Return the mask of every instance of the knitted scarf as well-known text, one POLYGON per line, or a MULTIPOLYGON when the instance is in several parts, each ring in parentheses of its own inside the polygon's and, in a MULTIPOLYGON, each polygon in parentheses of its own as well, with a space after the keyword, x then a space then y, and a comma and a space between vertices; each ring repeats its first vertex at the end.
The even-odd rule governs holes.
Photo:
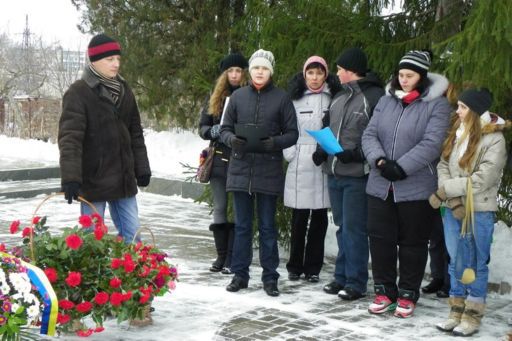
POLYGON ((117 77, 115 78, 108 78, 102 75, 96 70, 94 69, 93 65, 89 63, 88 66, 91 72, 97 77, 100 82, 109 92, 110 93, 113 100, 116 105, 118 104, 122 86, 121 82, 119 81, 117 77))

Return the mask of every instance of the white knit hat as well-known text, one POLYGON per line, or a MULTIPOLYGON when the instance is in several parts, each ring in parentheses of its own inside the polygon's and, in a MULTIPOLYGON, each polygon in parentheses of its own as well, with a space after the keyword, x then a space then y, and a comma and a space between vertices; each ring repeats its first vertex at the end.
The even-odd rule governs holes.
POLYGON ((254 67, 261 66, 265 67, 270 70, 270 74, 272 75, 274 70, 273 69, 275 62, 272 52, 261 49, 260 49, 253 53, 249 60, 249 73, 254 67))

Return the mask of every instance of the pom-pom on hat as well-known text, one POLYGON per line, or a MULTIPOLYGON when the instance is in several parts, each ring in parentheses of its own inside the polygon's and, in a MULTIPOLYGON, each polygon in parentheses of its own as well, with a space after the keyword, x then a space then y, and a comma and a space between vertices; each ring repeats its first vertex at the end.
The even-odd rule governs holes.
POLYGON ((306 74, 306 70, 309 65, 313 63, 318 63, 324 67, 324 70, 327 77, 328 69, 326 61, 321 57, 319 56, 310 56, 306 61, 303 67, 303 72, 304 78, 306 74))
POLYGON ((255 52, 252 55, 249 60, 249 70, 250 72, 252 68, 259 66, 263 66, 270 70, 270 74, 272 75, 274 71, 273 69, 274 67, 275 61, 274 56, 272 52, 261 49, 260 49, 255 52))
POLYGON ((478 89, 472 88, 464 91, 459 95, 458 100, 466 105, 470 109, 477 114, 481 115, 490 109, 493 100, 491 92, 485 88, 478 89))
POLYGON ((354 72, 358 74, 362 75, 366 74, 367 70, 367 57, 365 53, 359 48, 355 47, 353 48, 349 48, 344 50, 340 55, 336 61, 336 64, 344 69, 354 72))
POLYGON ((99 34, 94 36, 89 43, 87 52, 90 61, 93 62, 109 56, 117 55, 121 55, 121 47, 119 43, 113 39, 104 34, 99 34))
POLYGON ((431 53, 428 51, 413 50, 406 53, 402 58, 399 63, 399 70, 404 69, 408 69, 416 72, 422 76, 422 77, 426 76, 429 69, 431 65, 431 53))
POLYGON ((232 67, 239 67, 243 69, 247 68, 248 67, 248 63, 245 57, 239 53, 231 53, 223 58, 220 63, 220 71, 223 72, 228 69, 232 67))

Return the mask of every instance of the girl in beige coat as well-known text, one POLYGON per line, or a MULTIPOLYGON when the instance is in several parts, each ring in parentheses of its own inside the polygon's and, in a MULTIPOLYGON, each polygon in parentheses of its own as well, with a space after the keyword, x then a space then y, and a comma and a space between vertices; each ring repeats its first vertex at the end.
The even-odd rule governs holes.
POLYGON ((444 331, 451 331, 454 335, 468 336, 477 332, 484 313, 488 279, 488 263, 496 210, 498 206, 497 193, 506 159, 506 145, 502 130, 511 124, 497 115, 487 112, 492 103, 492 96, 487 89, 468 89, 459 95, 457 114, 443 147, 441 160, 438 166, 438 190, 430 197, 430 202, 433 207, 438 207, 444 201, 448 202, 443 219, 446 246, 450 256, 449 272, 451 279, 449 303, 451 309, 448 320, 437 324, 437 328, 444 331), (466 271, 474 274, 474 279, 466 279, 466 271))

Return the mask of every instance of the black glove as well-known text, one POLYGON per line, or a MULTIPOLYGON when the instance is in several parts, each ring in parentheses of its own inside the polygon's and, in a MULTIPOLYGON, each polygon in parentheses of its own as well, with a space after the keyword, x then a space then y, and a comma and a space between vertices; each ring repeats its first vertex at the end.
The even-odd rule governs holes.
POLYGON ((360 149, 358 148, 353 148, 355 149, 351 149, 345 150, 339 153, 335 154, 339 161, 343 163, 360 162, 364 161, 364 157, 360 149))
POLYGON ((316 166, 320 166, 323 162, 327 161, 328 157, 328 155, 323 149, 319 147, 312 155, 312 159, 314 163, 316 166))
POLYGON ((391 181, 404 180, 407 176, 407 175, 400 165, 395 161, 393 160, 386 160, 384 164, 378 168, 381 168, 381 175, 388 180, 391 181))
POLYGON ((262 145, 264 150, 267 151, 272 151, 274 147, 274 141, 272 137, 268 137, 261 140, 262 145))
POLYGON ((217 140, 219 138, 220 134, 220 125, 218 124, 216 124, 212 126, 210 130, 211 139, 213 140, 217 140))
POLYGON ((62 184, 62 191, 63 191, 65 195, 65 199, 67 200, 68 204, 71 204, 73 200, 78 200, 79 191, 80 185, 80 183, 76 182, 68 182, 62 184))
POLYGON ((146 175, 141 175, 137 177, 136 178, 137 182, 137 186, 142 187, 146 187, 149 185, 151 176, 150 174, 144 174, 146 175))
POLYGON ((239 152, 243 151, 244 147, 246 144, 247 143, 245 139, 238 137, 235 135, 233 135, 230 140, 231 147, 234 151, 239 152))

